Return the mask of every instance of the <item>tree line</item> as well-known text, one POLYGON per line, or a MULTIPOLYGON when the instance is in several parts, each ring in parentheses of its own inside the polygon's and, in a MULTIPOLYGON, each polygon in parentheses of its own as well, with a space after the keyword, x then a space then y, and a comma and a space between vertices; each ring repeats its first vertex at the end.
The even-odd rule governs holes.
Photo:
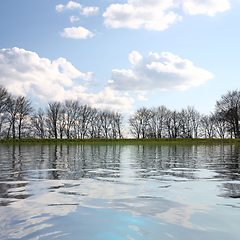
POLYGON ((200 114, 194 107, 188 107, 179 111, 172 111, 163 106, 148 109, 144 107, 138 109, 129 120, 131 131, 135 138, 223 138, 240 138, 240 91, 236 90, 232 91, 228 91, 226 94, 222 95, 220 100, 216 102, 215 108, 214 112, 207 115, 200 114))
MULTIPOLYGON (((97 109, 88 105, 81 105, 79 101, 69 100, 62 102, 53 101, 48 103, 45 109, 40 108, 36 110, 32 107, 31 101, 26 96, 15 96, 8 92, 6 88, 0 85, 0 138, 4 139, 39 138, 55 138, 80 139, 91 138, 114 139, 120 139, 124 137, 124 127, 122 114, 114 111, 97 109)), ((175 111, 170 110, 164 106, 149 108, 142 107, 136 110, 128 120, 129 124, 129 130, 134 138, 231 138, 240 138, 240 91, 234 89, 221 96, 220 100, 216 102, 214 112, 207 115, 200 114, 194 107, 188 107, 179 111, 175 111)))
POLYGON ((61 138, 74 139, 95 138, 116 139, 123 138, 123 126, 122 121, 123 119, 121 113, 108 110, 100 110, 87 105, 81 105, 78 101, 66 100, 62 103, 57 101, 49 102, 45 109, 39 108, 38 110, 34 110, 30 100, 24 96, 12 96, 5 87, 0 86, 0 138, 4 139, 39 138, 61 138))

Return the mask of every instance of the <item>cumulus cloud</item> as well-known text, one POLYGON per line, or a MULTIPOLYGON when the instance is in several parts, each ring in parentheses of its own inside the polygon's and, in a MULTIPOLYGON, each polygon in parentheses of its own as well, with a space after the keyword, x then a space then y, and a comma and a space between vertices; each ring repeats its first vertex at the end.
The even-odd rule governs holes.
POLYGON ((74 85, 73 79, 79 78, 86 81, 89 81, 93 74, 92 72, 87 73, 83 73, 77 70, 71 63, 66 61, 63 57, 51 62, 48 58, 41 58, 34 52, 28 51, 15 47, 11 49, 4 49, 0 50, 0 83, 8 88, 11 93, 24 95, 28 92, 32 92, 31 93, 40 97, 41 99, 56 98, 64 91, 64 87, 73 87, 74 85))
POLYGON ((132 104, 136 101, 132 98, 127 96, 121 96, 123 95, 119 92, 110 88, 111 87, 105 87, 104 90, 103 90, 96 94, 90 93, 92 94, 81 94, 80 98, 82 102, 88 103, 89 104, 94 107, 99 108, 105 109, 109 108, 120 111, 128 111, 132 108, 132 104))
POLYGON ((138 94, 137 99, 139 101, 148 101, 148 99, 143 95, 145 94, 138 94))
POLYGON ((122 4, 116 3, 109 6, 104 13, 103 16, 105 18, 104 23, 107 27, 116 28, 126 28, 137 29, 144 28, 150 30, 165 30, 171 25, 182 19, 182 16, 178 15, 179 10, 183 9, 185 13, 193 15, 200 14, 204 14, 208 15, 213 16, 218 12, 222 12, 228 10, 230 6, 229 0, 162 0, 128 0, 127 3, 122 4))
POLYGON ((173 0, 152 0, 148 1, 140 0, 128 0, 128 3, 122 4, 111 4, 106 10, 103 15, 104 19, 105 17, 104 23, 107 27, 116 28, 125 27, 134 29, 145 28, 149 30, 163 30, 168 28, 170 24, 172 24, 182 19, 180 16, 172 11, 166 11, 175 6, 173 0))
POLYGON ((79 21, 81 19, 79 17, 75 16, 70 16, 70 21, 72 22, 79 21))
POLYGON ((56 6, 56 11, 61 12, 65 10, 72 10, 77 9, 81 10, 83 8, 81 4, 71 1, 69 1, 67 5, 64 5, 60 4, 56 6))
POLYGON ((78 27, 65 28, 63 32, 61 34, 63 37, 77 39, 84 39, 91 38, 95 35, 92 32, 87 29, 84 28, 80 26, 78 27))
POLYGON ((183 10, 187 13, 191 15, 201 14, 205 14, 210 16, 214 16, 217 12, 222 12, 227 10, 230 9, 230 5, 229 0, 209 0, 205 1, 201 0, 182 0, 182 4, 183 10))
POLYGON ((87 16, 95 15, 98 14, 99 10, 99 7, 84 7, 80 4, 76 2, 70 1, 69 1, 67 5, 64 5, 60 4, 56 6, 56 10, 57 12, 61 12, 65 10, 80 10, 80 14, 87 16))
POLYGON ((193 86, 198 86, 204 83, 209 79, 214 78, 213 74, 204 69, 193 66, 195 65, 189 60, 185 59, 181 59, 180 57, 168 52, 163 52, 162 54, 152 53, 150 52, 148 56, 144 58, 138 52, 134 51, 129 55, 129 60, 132 64, 132 69, 126 69, 120 70, 116 69, 112 70, 112 77, 110 82, 109 80, 109 86, 115 90, 134 91, 168 90, 185 90, 193 86))
POLYGON ((135 101, 131 98, 125 96, 121 93, 108 87, 96 94, 85 92, 88 90, 85 83, 90 81, 93 76, 93 72, 83 73, 78 70, 69 62, 66 59, 62 58, 52 61, 46 58, 40 58, 37 53, 20 49, 15 47, 11 49, 4 49, 0 50, 0 85, 4 86, 12 93, 18 95, 26 95, 31 94, 37 98, 44 102, 52 101, 62 101, 66 99, 72 99, 76 100, 78 99, 83 103, 90 104, 97 107, 103 107, 120 110, 123 109, 131 109, 131 104, 135 101), (80 80, 83 84, 79 84, 80 80))
POLYGON ((99 10, 99 8, 97 7, 84 7, 82 11, 82 14, 86 16, 90 16, 98 14, 99 10))

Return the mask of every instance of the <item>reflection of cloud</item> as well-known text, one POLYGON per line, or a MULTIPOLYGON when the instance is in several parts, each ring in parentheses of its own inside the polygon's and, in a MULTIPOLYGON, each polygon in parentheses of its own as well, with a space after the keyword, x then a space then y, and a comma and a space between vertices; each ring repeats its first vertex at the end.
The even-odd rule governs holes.
POLYGON ((164 221, 165 222, 170 223, 176 225, 182 226, 188 228, 196 228, 201 230, 205 230, 204 228, 190 222, 190 219, 193 214, 201 212, 204 213, 208 213, 206 212, 212 209, 204 205, 185 205, 181 207, 179 207, 169 208, 166 212, 162 213, 158 213, 154 216, 164 221))
MULTIPOLYGON (((75 212, 79 203, 74 201, 75 199, 71 195, 59 194, 54 191, 47 191, 45 190, 51 187, 57 187, 65 186, 66 182, 69 184, 68 187, 74 186, 74 183, 71 181, 56 181, 45 181, 33 182, 24 189, 34 194, 33 196, 24 200, 20 199, 9 206, 1 209, 0 220, 0 224, 2 227, 0 235, 0 239, 3 236, 8 236, 8 238, 15 239, 25 238, 32 234, 44 229, 49 228, 53 226, 51 219, 55 216, 65 216, 72 212, 75 212)), ((56 237, 60 236, 63 233, 54 231, 49 235, 58 235, 56 237)))
POLYGON ((125 211, 131 211, 134 216, 145 216, 154 217, 162 220, 165 222, 184 227, 191 228, 195 228, 199 229, 204 230, 204 228, 190 222, 191 216, 196 213, 204 213, 212 209, 204 205, 189 205, 183 204, 176 202, 159 198, 150 198, 152 197, 147 198, 142 197, 142 198, 119 199, 115 199, 111 201, 113 208, 118 210, 125 211))

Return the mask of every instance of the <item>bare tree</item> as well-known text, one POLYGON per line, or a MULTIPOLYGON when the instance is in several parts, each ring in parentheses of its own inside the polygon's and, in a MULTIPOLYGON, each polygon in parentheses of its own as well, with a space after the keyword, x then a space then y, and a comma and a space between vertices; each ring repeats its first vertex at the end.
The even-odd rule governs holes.
POLYGON ((232 91, 228 91, 227 94, 221 96, 221 100, 217 101, 215 108, 215 112, 222 116, 222 120, 223 119, 230 124, 231 127, 231 131, 233 132, 235 138, 240 138, 240 128, 239 124, 240 116, 240 91, 236 90, 232 91))
POLYGON ((78 117, 79 130, 80 134, 79 134, 82 139, 86 138, 88 136, 88 132, 90 128, 91 119, 93 116, 93 114, 92 107, 91 107, 87 105, 81 105, 80 107, 80 111, 78 117))
POLYGON ((11 95, 9 95, 7 99, 6 107, 6 111, 8 123, 9 125, 8 124, 7 138, 10 138, 10 132, 12 132, 12 138, 15 139, 16 137, 16 124, 18 112, 19 111, 20 97, 17 98, 11 95))
POLYGON ((101 114, 99 110, 95 108, 92 108, 91 111, 91 116, 89 126, 89 137, 92 138, 101 138, 102 134, 101 124, 100 117, 101 114))
POLYGON ((205 115, 201 117, 201 125, 203 133, 204 138, 214 138, 216 136, 215 132, 214 123, 214 119, 212 115, 205 115))
POLYGON ((153 114, 150 109, 149 111, 148 109, 143 107, 143 108, 138 109, 129 120, 129 122, 131 129, 132 134, 137 138, 145 138, 149 136, 150 135, 149 133, 150 121, 153 115, 153 114))
POLYGON ((173 111, 168 113, 166 122, 168 134, 169 139, 170 138, 175 138, 179 137, 181 123, 180 120, 180 115, 177 111, 173 111))
POLYGON ((27 124, 30 125, 30 115, 33 111, 33 109, 30 100, 23 96, 17 98, 18 110, 18 136, 20 140, 21 138, 22 132, 25 121, 27 121, 27 124))
POLYGON ((73 137, 73 133, 75 124, 76 124, 77 120, 80 110, 80 106, 78 101, 68 100, 67 99, 64 103, 65 115, 66 113, 65 122, 66 120, 65 128, 65 132, 66 136, 68 139, 73 137))
POLYGON ((156 137, 159 138, 163 138, 161 137, 165 136, 166 124, 167 117, 170 112, 171 111, 164 106, 161 106, 156 109, 155 119, 156 117, 156 137))
POLYGON ((2 135, 2 128, 3 124, 6 119, 6 117, 7 117, 5 113, 6 113, 7 100, 9 96, 9 94, 7 90, 7 89, 2 86, 0 86, 0 132, 2 135))
POLYGON ((59 133, 58 124, 60 119, 59 119, 62 109, 62 104, 59 102, 50 102, 49 104, 48 102, 48 106, 46 109, 46 122, 50 137, 58 138, 58 131, 59 133))
POLYGON ((217 114, 213 114, 212 117, 212 123, 214 124, 214 128, 217 135, 217 137, 219 137, 223 139, 229 137, 229 136, 233 137, 231 135, 231 131, 230 131, 231 127, 228 122, 225 121, 222 117, 217 114), (230 136, 229 134, 230 133, 230 136))
POLYGON ((41 108, 39 108, 37 112, 34 113, 31 120, 32 120, 32 124, 34 131, 34 132, 38 137, 42 138, 42 139, 46 137, 46 133, 45 118, 45 113, 43 109, 41 108))
POLYGON ((180 119, 181 137, 185 138, 189 138, 198 137, 198 131, 200 123, 200 114, 194 108, 189 106, 187 109, 182 109, 182 110, 179 114, 180 119))
POLYGON ((123 138, 123 124, 122 122, 123 118, 121 114, 122 113, 117 112, 115 113, 113 113, 113 120, 112 124, 113 134, 113 138, 119 138, 119 139, 123 138))

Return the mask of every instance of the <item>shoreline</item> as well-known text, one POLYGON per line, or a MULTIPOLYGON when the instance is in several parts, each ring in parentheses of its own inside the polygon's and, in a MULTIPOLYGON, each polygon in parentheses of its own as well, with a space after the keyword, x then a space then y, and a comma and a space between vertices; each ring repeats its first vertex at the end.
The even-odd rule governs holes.
POLYGON ((17 143, 26 143, 47 144, 52 144, 50 143, 59 144, 94 144, 92 143, 101 144, 155 144, 240 144, 240 139, 220 139, 190 138, 152 138, 150 139, 0 139, 0 143, 6 143, 10 144, 17 143))

